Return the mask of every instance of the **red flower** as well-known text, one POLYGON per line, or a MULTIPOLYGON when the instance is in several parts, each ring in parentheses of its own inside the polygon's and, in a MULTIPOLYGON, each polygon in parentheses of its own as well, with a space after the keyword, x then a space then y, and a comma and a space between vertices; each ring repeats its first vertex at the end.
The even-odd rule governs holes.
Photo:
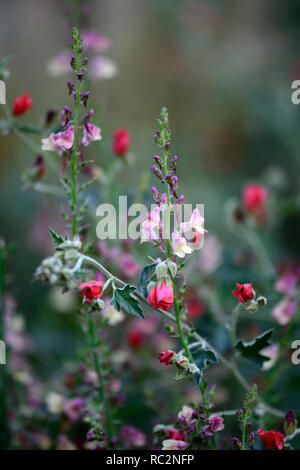
POLYGON ((24 113, 32 107, 32 99, 28 93, 27 93, 15 98, 12 109, 12 112, 14 116, 18 116, 24 113))
POLYGON ((267 449, 273 449, 282 450, 284 444, 283 440, 285 437, 284 435, 274 430, 266 431, 261 430, 263 429, 258 429, 258 434, 260 437, 263 443, 267 449))
POLYGON ((129 148, 130 144, 130 135, 128 130, 126 129, 120 129, 116 131, 115 132, 113 138, 113 144, 112 148, 114 152, 118 155, 122 156, 126 154, 129 148))
POLYGON ((243 192, 243 202, 245 207, 249 212, 253 212, 255 213, 260 212, 263 208, 266 201, 267 196, 267 192, 266 188, 259 184, 253 183, 249 183, 244 187, 243 192))
POLYGON ((239 302, 244 303, 249 300, 252 300, 254 297, 254 293, 252 285, 252 283, 248 284, 243 284, 236 283, 236 287, 237 285, 238 289, 233 290, 232 293, 235 297, 238 297, 239 302))
POLYGON ((90 303, 93 299, 97 299, 101 297, 102 290, 104 283, 105 282, 99 281, 91 281, 80 284, 77 288, 82 289, 79 293, 80 296, 85 296, 87 304, 88 303, 90 303))
POLYGON ((137 349, 138 348, 140 347, 144 340, 144 334, 140 331, 135 329, 131 329, 127 334, 127 339, 129 343, 132 347, 137 349))
POLYGON ((172 285, 167 286, 166 281, 163 281, 160 287, 157 285, 151 289, 147 299, 148 303, 154 307, 155 308, 160 308, 165 311, 169 310, 170 306, 173 305, 174 298, 173 293, 173 289, 172 285))
POLYGON ((178 429, 173 428, 169 428, 168 431, 168 438, 171 439, 175 440, 184 441, 184 434, 177 430, 178 429))
POLYGON ((164 352, 160 352, 159 354, 159 358, 158 358, 160 362, 166 364, 164 365, 169 365, 171 362, 171 360, 175 353, 173 351, 169 351, 165 348, 164 347, 164 352))

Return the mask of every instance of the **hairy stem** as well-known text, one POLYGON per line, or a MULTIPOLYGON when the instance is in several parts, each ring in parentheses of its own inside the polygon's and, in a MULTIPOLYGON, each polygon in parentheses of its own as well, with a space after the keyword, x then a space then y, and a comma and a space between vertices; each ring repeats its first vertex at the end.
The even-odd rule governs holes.
POLYGON ((89 339, 93 358, 94 368, 98 378, 99 391, 99 395, 101 403, 102 404, 105 417, 107 432, 107 436, 109 442, 113 436, 113 425, 109 405, 106 398, 105 393, 105 381, 103 376, 101 372, 101 366, 99 357, 97 349, 97 341, 94 322, 93 319, 92 314, 89 314, 88 318, 89 328, 89 339))
POLYGON ((80 100, 80 94, 81 84, 79 79, 77 88, 75 104, 74 121, 74 141, 72 149, 72 162, 71 166, 72 172, 72 201, 71 205, 73 217, 72 232, 74 237, 77 233, 77 176, 76 153, 77 144, 78 128, 78 119, 80 100))

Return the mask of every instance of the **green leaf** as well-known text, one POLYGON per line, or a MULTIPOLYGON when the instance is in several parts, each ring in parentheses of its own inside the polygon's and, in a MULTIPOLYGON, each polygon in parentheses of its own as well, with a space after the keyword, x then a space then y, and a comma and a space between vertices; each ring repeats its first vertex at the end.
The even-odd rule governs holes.
POLYGON ((65 241, 65 240, 52 229, 49 226, 49 229, 50 235, 54 244, 59 245, 65 241))
POLYGON ((148 294, 147 289, 147 285, 150 281, 155 269, 157 263, 153 263, 148 265, 142 270, 140 278, 140 283, 143 293, 144 297, 147 298, 148 294))
POLYGON ((192 377, 196 385, 199 386, 200 383, 203 376, 204 371, 208 368, 210 364, 216 364, 218 363, 218 359, 214 352, 209 349, 205 348, 201 349, 199 349, 193 352, 192 353, 193 358, 196 365, 200 371, 200 375, 196 375, 192 377))
POLYGON ((199 369, 201 373, 208 368, 210 364, 216 364, 218 363, 218 359, 214 352, 209 349, 203 348, 205 349, 200 349, 192 353, 193 358, 195 363, 199 369))
POLYGON ((131 294, 136 290, 135 287, 131 286, 128 284, 122 288, 118 288, 114 289, 113 297, 110 303, 118 312, 122 308, 126 310, 129 314, 133 314, 143 319, 145 318, 139 304, 138 300, 132 297, 131 294))
POLYGON ((273 334, 273 328, 264 332, 260 335, 255 338, 250 342, 246 342, 240 339, 235 345, 235 348, 240 352, 242 357, 246 358, 255 362, 262 367, 264 361, 269 360, 269 357, 262 355, 260 351, 270 345, 270 340, 273 334))
POLYGON ((16 128, 18 130, 21 132, 27 133, 40 134, 42 133, 42 129, 39 128, 35 126, 29 125, 17 125, 16 128))

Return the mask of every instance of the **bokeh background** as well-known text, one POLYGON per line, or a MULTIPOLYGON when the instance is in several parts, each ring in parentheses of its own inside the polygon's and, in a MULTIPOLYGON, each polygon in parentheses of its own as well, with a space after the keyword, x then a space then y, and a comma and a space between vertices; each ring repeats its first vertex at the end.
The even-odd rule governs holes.
MULTIPOLYGON (((132 151, 135 156, 135 164, 124 171, 124 180, 134 193, 137 185, 137 176, 143 175, 152 164, 151 157, 155 151, 152 138, 156 119, 162 106, 168 106, 173 134, 172 149, 179 157, 180 188, 189 202, 205 204, 206 225, 209 231, 218 235, 229 251, 237 246, 238 240, 225 227, 224 205, 229 198, 239 197, 243 184, 249 180, 280 187, 285 200, 295 199, 299 188, 300 108, 291 102, 291 82, 300 78, 300 6, 298 1, 262 0, 101 0, 89 2, 92 10, 91 26, 111 39, 109 55, 117 64, 119 73, 115 78, 93 84, 91 91, 98 110, 99 123, 103 133, 103 144, 93 156, 99 166, 106 165, 112 157, 110 146, 113 131, 120 127, 128 128, 132 136, 132 151)), ((31 282, 34 271, 42 256, 51 251, 47 232, 41 228, 51 224, 59 230, 58 214, 53 211, 53 198, 20 189, 21 172, 33 162, 35 155, 11 136, 1 137, 0 154, 0 235, 16 245, 8 268, 12 275, 13 287, 39 354, 35 359, 38 372, 47 376, 74 354, 80 340, 77 324, 72 315, 60 315, 48 299, 52 292, 31 282)), ((9 66, 11 75, 7 84, 7 101, 10 106, 15 96, 28 92, 33 97, 34 107, 21 120, 25 123, 39 123, 48 108, 60 110, 68 101, 64 78, 51 78, 45 69, 48 60, 66 47, 65 14, 71 2, 56 0, 0 0, 0 58, 13 53, 9 66)), ((273 247, 276 257, 299 258, 300 217, 288 211, 282 213, 281 227, 273 230, 273 247)), ((227 271, 223 276, 225 283, 232 284, 236 274, 227 271)))

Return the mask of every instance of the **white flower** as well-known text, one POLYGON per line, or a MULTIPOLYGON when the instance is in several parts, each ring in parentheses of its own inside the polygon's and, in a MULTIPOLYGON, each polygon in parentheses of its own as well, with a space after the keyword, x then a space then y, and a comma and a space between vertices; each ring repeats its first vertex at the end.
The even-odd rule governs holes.
POLYGON ((60 414, 63 410, 63 406, 64 398, 63 396, 55 392, 49 392, 47 395, 45 400, 47 408, 48 409, 50 413, 56 414, 60 414))
POLYGON ((185 238, 180 236, 179 232, 173 232, 172 235, 172 250, 174 254, 181 258, 184 258, 186 254, 190 254, 194 250, 188 246, 185 238))

